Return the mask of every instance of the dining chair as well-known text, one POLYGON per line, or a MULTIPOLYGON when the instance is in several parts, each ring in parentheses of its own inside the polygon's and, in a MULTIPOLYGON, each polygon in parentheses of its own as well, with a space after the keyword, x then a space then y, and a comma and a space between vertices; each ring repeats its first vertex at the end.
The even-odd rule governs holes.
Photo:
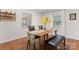
POLYGON ((27 44, 27 50, 30 49, 35 49, 35 35, 31 33, 27 32, 28 41, 27 44), (33 46, 32 47, 32 45, 33 45, 33 46))
POLYGON ((51 38, 45 41, 46 44, 54 48, 55 49, 59 49, 63 47, 59 44, 61 44, 64 46, 64 50, 65 48, 65 36, 59 35, 58 36, 57 31, 55 31, 55 36, 54 36, 51 38), (64 42, 62 42, 63 40, 64 42))
MULTIPOLYGON (((39 41, 39 45, 40 45, 40 37, 38 37, 34 34, 27 32, 28 41, 27 44, 27 50, 30 49, 36 50, 36 43, 35 45, 36 41, 39 41)), ((39 46, 39 47, 40 47, 41 46, 39 46)))
POLYGON ((35 30, 35 26, 28 26, 28 30, 30 31, 34 31, 35 30))
POLYGON ((41 30, 43 29, 43 25, 40 25, 38 26, 40 31, 41 30))
MULTIPOLYGON (((35 26, 28 26, 28 30, 31 31, 35 31, 35 26)), ((35 34, 35 39, 40 37, 36 35, 35 34)))

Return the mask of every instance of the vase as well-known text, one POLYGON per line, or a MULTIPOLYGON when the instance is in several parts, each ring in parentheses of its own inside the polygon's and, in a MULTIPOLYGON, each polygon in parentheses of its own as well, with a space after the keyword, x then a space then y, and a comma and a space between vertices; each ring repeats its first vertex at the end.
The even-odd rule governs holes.
POLYGON ((46 26, 44 26, 44 30, 46 31, 46 26))

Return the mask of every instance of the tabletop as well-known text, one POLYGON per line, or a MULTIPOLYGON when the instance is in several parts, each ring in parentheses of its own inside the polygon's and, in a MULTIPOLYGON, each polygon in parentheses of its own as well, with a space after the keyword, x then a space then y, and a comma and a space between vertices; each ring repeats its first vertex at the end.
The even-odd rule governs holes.
POLYGON ((49 33, 55 32, 55 30, 51 29, 49 30, 41 30, 29 31, 30 33, 40 36, 42 36, 49 33))

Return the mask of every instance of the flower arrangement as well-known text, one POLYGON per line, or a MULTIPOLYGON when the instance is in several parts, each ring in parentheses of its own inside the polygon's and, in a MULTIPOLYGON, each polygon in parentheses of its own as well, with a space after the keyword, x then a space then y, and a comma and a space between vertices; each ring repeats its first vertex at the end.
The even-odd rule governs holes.
POLYGON ((46 25, 48 21, 48 17, 44 16, 42 18, 42 22, 44 26, 44 30, 46 30, 46 25))

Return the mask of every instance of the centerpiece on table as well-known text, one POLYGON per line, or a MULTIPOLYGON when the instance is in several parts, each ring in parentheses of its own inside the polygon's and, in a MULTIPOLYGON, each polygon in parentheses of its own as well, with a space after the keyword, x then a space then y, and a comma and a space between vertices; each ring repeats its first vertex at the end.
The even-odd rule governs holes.
POLYGON ((48 17, 44 16, 42 17, 42 21, 44 28, 45 31, 46 29, 46 25, 48 21, 48 17))

